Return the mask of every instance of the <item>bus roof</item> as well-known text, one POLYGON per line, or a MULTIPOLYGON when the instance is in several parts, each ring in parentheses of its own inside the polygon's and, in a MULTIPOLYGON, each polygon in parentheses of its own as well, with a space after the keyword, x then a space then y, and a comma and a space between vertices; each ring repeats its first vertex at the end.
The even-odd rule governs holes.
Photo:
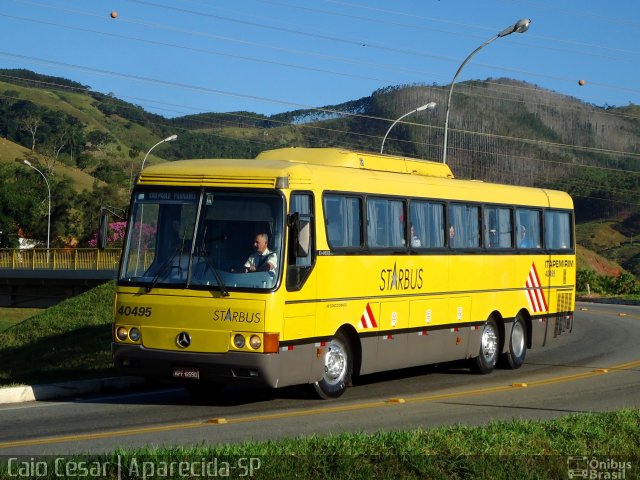
POLYGON ((138 179, 138 185, 179 186, 203 186, 312 189, 315 185, 322 190, 364 192, 385 195, 423 196, 433 198, 510 204, 514 202, 525 205, 551 205, 558 208, 574 208, 569 194, 560 191, 456 179, 447 165, 440 163, 372 153, 364 153, 332 148, 300 148, 275 149, 263 152, 254 159, 208 159, 175 161, 146 167, 138 179))
POLYGON ((293 147, 270 150, 260 153, 255 159, 262 160, 275 160, 273 159, 301 162, 309 164, 331 166, 356 169, 415 174, 435 177, 454 178, 453 174, 448 166, 442 163, 424 160, 419 160, 402 157, 371 153, 357 152, 334 148, 303 148, 293 147))

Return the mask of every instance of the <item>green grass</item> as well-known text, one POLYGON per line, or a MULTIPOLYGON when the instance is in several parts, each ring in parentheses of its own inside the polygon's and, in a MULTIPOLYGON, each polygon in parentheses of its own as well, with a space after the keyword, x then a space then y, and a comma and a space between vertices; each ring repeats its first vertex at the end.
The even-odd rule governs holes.
POLYGON ((112 310, 114 291, 114 282, 109 282, 43 311, 0 332, 0 385, 45 383, 55 381, 97 377, 103 375, 114 375, 110 351, 112 310))
POLYGON ((42 309, 38 308, 0 308, 0 332, 23 321, 24 320, 42 311, 42 309))
MULTIPOLYGON (((149 448, 130 450, 121 449, 106 455, 91 456, 90 461, 107 465, 107 476, 90 475, 83 478, 190 478, 178 472, 179 464, 195 467, 194 475, 204 478, 229 478, 280 479, 284 478, 363 479, 533 479, 568 478, 568 457, 583 457, 606 464, 593 470, 598 475, 585 478, 639 478, 638 463, 640 448, 640 410, 628 409, 614 412, 572 415, 544 422, 526 421, 493 422, 483 427, 452 426, 395 432, 380 432, 372 434, 348 433, 323 437, 316 436, 229 445, 203 445, 195 447, 149 448), (203 465, 209 465, 209 476, 199 476, 203 465), (632 463, 622 471, 617 465, 632 463), (252 475, 241 467, 253 467, 252 475), (173 476, 168 468, 173 462, 173 476), (224 470, 226 463, 234 470, 224 470), (122 466, 119 477, 116 465, 122 466), (617 464, 611 468, 613 458, 617 464)), ((8 473, 6 460, 0 463, 0 479, 8 473)), ((52 467, 49 475, 41 478, 56 478, 52 467)))
POLYGON ((17 159, 23 159, 25 155, 30 151, 28 149, 10 141, 3 137, 0 137, 0 162, 13 163, 17 159))

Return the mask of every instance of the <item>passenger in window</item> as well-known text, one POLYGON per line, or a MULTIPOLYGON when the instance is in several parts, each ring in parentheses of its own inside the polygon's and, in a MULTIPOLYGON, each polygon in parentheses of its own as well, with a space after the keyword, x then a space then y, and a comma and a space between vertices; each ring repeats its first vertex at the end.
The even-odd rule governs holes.
POLYGON ((492 248, 494 248, 499 247, 499 243, 497 235, 497 232, 495 228, 493 228, 489 230, 488 240, 488 244, 487 247, 492 248))
POLYGON ((265 233, 259 233, 254 240, 254 247, 256 251, 250 255, 244 265, 245 272, 270 271, 277 269, 277 257, 276 253, 268 249, 268 235, 265 233))
POLYGON ((414 227, 412 223, 410 226, 410 243, 411 247, 421 247, 422 243, 419 237, 415 235, 414 227))
POLYGON ((521 224, 519 231, 520 231, 519 238, 519 242, 518 244, 520 248, 534 248, 535 246, 532 241, 530 237, 528 236, 526 228, 522 225, 521 224))
POLYGON ((450 236, 449 245, 452 246, 453 246, 455 237, 455 229, 453 225, 450 225, 449 232, 449 238, 450 236))

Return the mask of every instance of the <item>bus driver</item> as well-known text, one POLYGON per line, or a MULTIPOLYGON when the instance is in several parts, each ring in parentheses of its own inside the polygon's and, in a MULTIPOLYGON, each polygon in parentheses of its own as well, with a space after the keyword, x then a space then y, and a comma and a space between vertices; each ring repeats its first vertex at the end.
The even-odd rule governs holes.
POLYGON ((265 233, 258 233, 254 240, 254 247, 256 251, 250 255, 244 265, 245 272, 266 271, 276 270, 277 266, 277 257, 276 253, 269 250, 268 247, 268 235, 265 233))

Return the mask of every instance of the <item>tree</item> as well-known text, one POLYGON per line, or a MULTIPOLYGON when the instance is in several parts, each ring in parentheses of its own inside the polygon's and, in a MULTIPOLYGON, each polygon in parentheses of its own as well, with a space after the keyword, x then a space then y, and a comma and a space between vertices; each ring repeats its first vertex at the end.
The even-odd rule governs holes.
POLYGON ((640 293, 640 285, 635 279, 633 275, 627 272, 623 272, 617 277, 615 279, 613 283, 614 293, 619 295, 632 294, 636 294, 640 293))
POLYGON ((91 167, 97 164, 97 160, 94 156, 87 153, 81 153, 76 159, 76 165, 81 171, 85 171, 86 169, 91 167))
POLYGON ((34 152, 41 137, 41 134, 39 130, 42 124, 42 118, 44 109, 29 101, 25 100, 20 100, 13 103, 7 112, 11 119, 8 123, 8 127, 7 136, 14 139, 19 143, 30 148, 34 152))
POLYGON ((35 191, 36 179, 23 168, 12 165, 0 164, 0 181, 3 186, 0 190, 0 233, 0 248, 16 248, 18 244, 18 232, 20 228, 29 231, 38 215, 37 202, 39 198, 35 191))
POLYGON ((48 124, 48 131, 47 140, 42 144, 40 152, 44 159, 46 167, 50 175, 53 174, 55 168, 60 154, 67 144, 68 138, 68 126, 63 118, 59 118, 55 120, 51 119, 48 124))
POLYGON ((105 205, 109 205, 120 209, 124 209, 128 202, 128 197, 123 197, 117 187, 109 185, 105 186, 95 185, 92 192, 86 191, 77 196, 76 207, 82 214, 82 234, 78 236, 82 244, 86 245, 91 236, 98 231, 101 207, 105 205))
POLYGON ((97 130, 93 130, 87 134, 88 150, 96 150, 101 152, 105 151, 107 146, 115 141, 114 137, 108 132, 97 130))
POLYGON ((38 115, 34 113, 21 118, 19 121, 20 127, 30 133, 32 139, 31 144, 31 151, 34 152, 36 147, 36 135, 39 127, 42 122, 42 118, 38 115))
POLYGON ((133 146, 128 152, 129 160, 130 158, 129 167, 129 190, 131 190, 135 176, 137 175, 139 169, 138 167, 138 163, 135 161, 141 152, 141 151, 137 146, 133 146))

